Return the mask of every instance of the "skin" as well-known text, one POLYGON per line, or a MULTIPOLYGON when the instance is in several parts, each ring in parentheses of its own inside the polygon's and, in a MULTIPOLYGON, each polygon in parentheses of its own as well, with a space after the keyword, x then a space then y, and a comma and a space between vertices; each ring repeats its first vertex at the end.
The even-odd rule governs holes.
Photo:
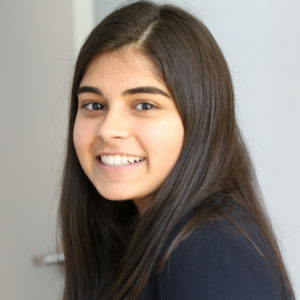
POLYGON ((73 135, 74 144, 79 161, 85 173, 101 195, 107 199, 119 201, 132 199, 142 215, 152 200, 156 192, 171 172, 181 152, 184 135, 184 127, 175 103, 166 85, 159 77, 152 62, 134 47, 130 46, 122 50, 104 53, 92 60, 86 71, 80 84, 78 96, 78 108, 73 135), (124 154, 143 157, 144 161, 127 166, 111 167, 103 165, 97 157, 102 154, 124 154), (127 91, 142 87, 150 87, 160 89, 159 93, 149 89, 140 91, 127 91))

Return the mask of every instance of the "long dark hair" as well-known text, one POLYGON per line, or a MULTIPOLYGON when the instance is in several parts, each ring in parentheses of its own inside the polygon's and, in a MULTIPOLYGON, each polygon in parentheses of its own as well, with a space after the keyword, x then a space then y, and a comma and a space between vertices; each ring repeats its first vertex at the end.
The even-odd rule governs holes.
POLYGON ((231 78, 224 56, 211 34, 202 22, 182 9, 172 5, 159 5, 146 1, 139 1, 118 9, 105 18, 91 33, 80 51, 74 73, 69 120, 68 142, 59 213, 63 248, 65 256, 65 282, 64 299, 137 299, 141 293, 153 271, 160 272, 170 254, 182 240, 208 220, 226 219, 234 224, 253 244, 267 260, 267 248, 238 222, 238 218, 233 212, 237 207, 246 212, 260 230, 270 250, 273 261, 284 283, 281 292, 284 300, 293 293, 272 229, 262 207, 259 191, 249 156, 236 123, 234 103, 234 95, 231 78), (114 51, 130 45, 134 46, 153 62, 172 94, 181 116, 185 131, 184 144, 179 158, 171 174, 165 181, 142 217, 132 201, 109 201, 100 195, 84 173, 77 158, 72 137, 77 108, 77 91, 81 80, 91 60, 105 51, 114 51), (193 215, 188 224, 175 238, 160 260, 158 258, 170 233, 179 220, 190 211, 193 215))

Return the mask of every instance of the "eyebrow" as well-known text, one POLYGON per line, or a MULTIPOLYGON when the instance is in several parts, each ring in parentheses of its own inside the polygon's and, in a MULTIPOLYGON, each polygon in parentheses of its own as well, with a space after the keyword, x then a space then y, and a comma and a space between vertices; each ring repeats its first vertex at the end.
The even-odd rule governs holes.
MULTIPOLYGON (((150 86, 142 86, 144 87, 139 87, 126 90, 121 94, 124 95, 131 95, 141 93, 155 94, 159 94, 166 97, 171 99, 170 95, 158 88, 150 86)), ((81 86, 78 90, 76 94, 77 96, 82 93, 93 93, 98 95, 104 97, 103 92, 99 89, 95 87, 89 86, 81 86)))

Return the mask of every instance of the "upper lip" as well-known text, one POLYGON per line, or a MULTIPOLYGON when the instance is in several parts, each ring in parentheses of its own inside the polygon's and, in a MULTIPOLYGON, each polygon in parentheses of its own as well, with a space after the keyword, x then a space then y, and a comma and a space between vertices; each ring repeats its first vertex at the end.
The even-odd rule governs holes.
POLYGON ((140 157, 144 157, 144 156, 136 154, 129 153, 119 152, 102 152, 98 154, 97 153, 96 157, 102 156, 106 155, 104 156, 109 156, 109 155, 113 156, 117 155, 124 156, 130 156, 137 157, 135 156, 140 157))

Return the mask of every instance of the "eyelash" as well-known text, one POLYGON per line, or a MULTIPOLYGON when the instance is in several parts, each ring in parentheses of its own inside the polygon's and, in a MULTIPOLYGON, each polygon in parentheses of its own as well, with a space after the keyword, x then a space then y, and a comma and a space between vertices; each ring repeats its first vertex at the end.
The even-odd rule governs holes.
MULTIPOLYGON (((98 102, 90 102, 85 104, 84 104, 80 107, 89 110, 87 111, 91 111, 104 110, 106 106, 98 102), (98 108, 99 109, 93 109, 95 104, 96 106, 97 104, 98 108), (93 108, 88 108, 91 104, 93 108), (103 109, 99 108, 100 105, 102 108, 103 109)), ((154 109, 155 109, 158 107, 153 104, 146 102, 141 102, 136 105, 135 108, 140 111, 146 111, 154 109), (142 108, 141 109, 137 109, 138 106, 142 106, 142 108), (148 107, 146 109, 142 109, 146 107, 144 106, 148 107), (150 109, 149 107, 150 105, 150 109)))
POLYGON ((135 107, 136 108, 140 105, 145 108, 146 105, 148 108, 144 109, 137 109, 140 110, 149 110, 157 108, 155 105, 147 102, 140 102, 142 103, 138 103, 135 107), (148 107, 150 106, 151 108, 148 107))
POLYGON ((87 107, 91 105, 93 106, 96 105, 103 107, 105 107, 104 105, 98 102, 90 102, 85 104, 84 104, 80 107, 83 108, 84 108, 88 110, 89 111, 93 111, 100 110, 102 109, 91 109, 87 107))

